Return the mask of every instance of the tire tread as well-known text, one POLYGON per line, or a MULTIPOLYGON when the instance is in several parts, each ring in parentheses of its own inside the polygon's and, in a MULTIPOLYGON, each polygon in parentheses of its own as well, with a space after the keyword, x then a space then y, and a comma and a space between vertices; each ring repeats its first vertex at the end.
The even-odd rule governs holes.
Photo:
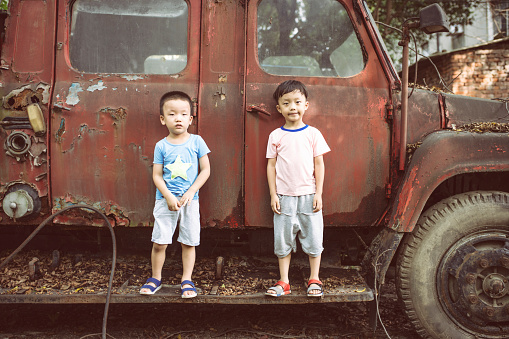
POLYGON ((406 235, 403 240, 400 253, 397 260, 396 273, 396 288, 399 299, 406 315, 416 331, 423 338, 433 338, 422 325, 420 321, 411 298, 410 282, 412 266, 413 261, 419 247, 430 231, 434 227, 443 219, 460 209, 469 208, 476 205, 480 205, 488 203, 493 203, 505 205, 509 207, 509 194, 504 192, 494 191, 474 191, 456 195, 448 198, 434 205, 422 214, 412 232, 406 235))

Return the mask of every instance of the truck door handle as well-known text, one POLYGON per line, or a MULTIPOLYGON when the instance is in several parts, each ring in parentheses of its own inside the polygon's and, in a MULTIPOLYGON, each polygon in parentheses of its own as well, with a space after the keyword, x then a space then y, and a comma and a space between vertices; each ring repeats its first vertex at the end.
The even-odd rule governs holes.
POLYGON ((271 113, 258 106, 254 105, 250 105, 247 109, 248 112, 255 113, 261 113, 268 116, 271 116, 271 113))

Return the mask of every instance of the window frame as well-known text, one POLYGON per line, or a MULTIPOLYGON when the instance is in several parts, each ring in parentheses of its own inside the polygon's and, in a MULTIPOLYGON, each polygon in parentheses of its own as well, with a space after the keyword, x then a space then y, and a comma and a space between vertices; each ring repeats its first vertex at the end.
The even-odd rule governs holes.
MULTIPOLYGON (((338 0, 334 0, 345 12, 350 21, 352 28, 352 34, 355 34, 355 36, 359 45, 359 50, 362 55, 362 61, 363 65, 361 70, 352 75, 343 76, 339 75, 309 75, 287 74, 282 74, 270 73, 263 67, 260 59, 258 38, 259 36, 259 22, 258 20, 259 8, 261 4, 264 0, 258 0, 256 7, 256 15, 255 36, 256 40, 255 44, 256 54, 256 61, 261 71, 266 74, 271 76, 302 77, 330 78, 335 79, 343 79, 357 76, 365 70, 368 63, 367 55, 366 55, 364 43, 357 29, 355 24, 350 12, 347 7, 342 1, 338 0)), ((274 55, 275 56, 270 56, 265 58, 264 60, 270 57, 279 57, 274 55)), ((322 69, 319 63, 318 65, 321 71, 322 69)), ((308 55, 295 55, 298 56, 306 56, 308 55)), ((309 57, 315 60, 312 56, 308 56, 309 57)))

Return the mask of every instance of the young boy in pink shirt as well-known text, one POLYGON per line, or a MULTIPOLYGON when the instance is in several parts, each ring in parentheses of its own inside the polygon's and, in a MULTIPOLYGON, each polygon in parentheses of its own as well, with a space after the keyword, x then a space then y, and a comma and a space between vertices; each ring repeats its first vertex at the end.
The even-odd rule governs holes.
POLYGON ((268 296, 277 297, 291 293, 288 274, 291 258, 291 251, 296 252, 296 238, 298 237, 304 252, 309 256, 310 272, 307 295, 311 297, 319 297, 323 296, 322 284, 319 279, 319 272, 323 242, 322 196, 324 177, 324 166, 323 155, 331 150, 319 130, 304 123, 302 118, 309 106, 307 89, 302 82, 294 80, 289 80, 280 84, 275 91, 273 96, 277 103, 276 109, 285 117, 285 125, 271 132, 268 142, 266 157, 268 158, 267 175, 271 199, 271 207, 274 212, 274 241, 275 253, 278 258, 280 279, 274 286, 269 288, 265 294, 268 296))

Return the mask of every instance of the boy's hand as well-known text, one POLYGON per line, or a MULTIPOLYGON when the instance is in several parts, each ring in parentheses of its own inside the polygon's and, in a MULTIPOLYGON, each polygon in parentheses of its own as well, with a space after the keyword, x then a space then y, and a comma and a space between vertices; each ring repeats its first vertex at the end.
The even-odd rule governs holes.
POLYGON ((181 206, 181 205, 178 199, 173 195, 170 196, 166 197, 165 196, 169 210, 174 211, 178 211, 181 206))
POLYGON ((272 197, 271 195, 271 207, 274 213, 281 214, 280 209, 280 201, 278 196, 277 195, 273 195, 272 197))
POLYGON ((190 205, 194 197, 195 193, 196 192, 190 192, 190 190, 188 190, 181 198, 179 202, 179 205, 182 207, 186 205, 190 205))
POLYGON ((320 194, 316 194, 314 195, 313 204, 313 212, 317 212, 321 210, 323 206, 322 203, 322 197, 320 194))

